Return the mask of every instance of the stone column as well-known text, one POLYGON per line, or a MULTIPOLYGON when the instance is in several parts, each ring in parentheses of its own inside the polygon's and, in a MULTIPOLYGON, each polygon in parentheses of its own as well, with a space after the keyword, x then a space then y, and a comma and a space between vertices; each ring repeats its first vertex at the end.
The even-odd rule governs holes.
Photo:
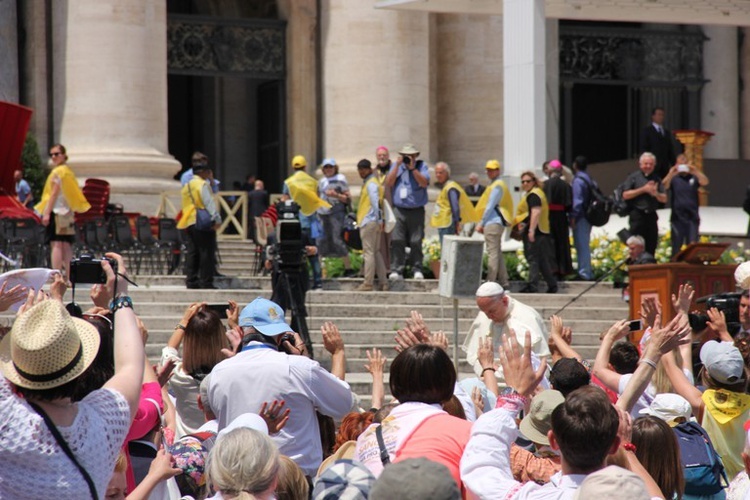
POLYGON ((539 168, 545 159, 547 145, 545 84, 546 80, 545 11, 544 0, 503 0, 504 95, 504 170, 506 175, 518 175, 525 170, 539 168))
POLYGON ((559 65, 559 19, 546 19, 546 72, 545 91, 546 113, 546 159, 560 159, 561 152, 560 141, 560 127, 562 123, 560 100, 559 65))
POLYGON ((322 80, 326 82, 322 90, 323 148, 321 156, 333 156, 350 181, 357 185, 362 184, 355 171, 356 162, 364 157, 374 160, 376 146, 383 145, 390 147, 393 159, 397 149, 407 142, 413 143, 422 153, 422 159, 435 161, 430 156, 433 146, 430 93, 431 85, 430 14, 425 12, 409 12, 373 8, 372 2, 344 0, 321 0, 320 13, 321 24, 322 80))
POLYGON ((740 128, 742 132, 741 137, 741 159, 750 159, 750 128, 750 29, 746 28, 742 28, 744 33, 742 45, 740 52, 740 64, 741 80, 744 84, 740 95, 741 103, 741 123, 740 128))
POLYGON ((2 61, 2 70, 0 70, 0 100, 17 104, 19 101, 19 75, 18 60, 17 23, 16 0, 0 0, 0 61, 2 61))
POLYGON ((709 39, 704 43, 703 54, 704 75, 709 81, 704 87, 702 93, 701 118, 701 129, 715 133, 714 139, 706 145, 704 153, 706 158, 720 158, 727 159, 739 157, 739 82, 738 59, 738 39, 736 27, 730 27, 706 25, 701 28, 709 39))
POLYGON ((126 211, 155 211, 158 192, 167 189, 176 189, 179 185, 170 178, 181 168, 178 162, 167 153, 167 100, 166 5, 162 2, 136 0, 125 2, 114 0, 59 0, 52 3, 54 62, 52 78, 54 89, 55 140, 63 143, 68 149, 71 166, 81 178, 93 176, 106 179, 111 183, 115 201, 123 202, 126 211), (150 201, 144 206, 139 195, 146 195, 150 201))
POLYGON ((287 20, 286 34, 287 52, 287 123, 288 137, 287 152, 289 161, 294 155, 300 154, 305 155, 309 163, 323 159, 318 150, 319 137, 318 104, 319 61, 317 32, 319 19, 316 0, 278 0, 280 18, 287 20))

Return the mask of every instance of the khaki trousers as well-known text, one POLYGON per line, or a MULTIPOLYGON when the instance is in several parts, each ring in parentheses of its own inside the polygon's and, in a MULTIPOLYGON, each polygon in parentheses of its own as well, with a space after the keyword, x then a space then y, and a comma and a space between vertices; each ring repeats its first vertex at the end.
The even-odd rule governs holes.
POLYGON ((362 241, 364 262, 364 284, 373 285, 376 273, 379 279, 380 284, 387 284, 387 273, 382 254, 380 251, 382 228, 380 223, 375 222, 371 222, 360 228, 360 237, 362 241))
POLYGON ((502 252, 501 245, 503 235, 505 227, 500 224, 491 224, 483 228, 484 232, 486 248, 488 255, 488 266, 487 281, 494 281, 507 288, 509 284, 509 280, 504 257, 502 252))

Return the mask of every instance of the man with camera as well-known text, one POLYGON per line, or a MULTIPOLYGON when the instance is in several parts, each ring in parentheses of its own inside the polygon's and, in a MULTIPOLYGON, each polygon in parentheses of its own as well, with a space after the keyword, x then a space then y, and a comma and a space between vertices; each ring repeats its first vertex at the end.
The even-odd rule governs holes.
POLYGON ((180 230, 185 228, 188 236, 188 250, 186 262, 186 287, 193 289, 214 289, 213 280, 216 267, 215 258, 217 246, 216 231, 221 223, 221 218, 216 205, 210 184, 213 174, 207 163, 198 163, 193 165, 194 177, 183 186, 181 191, 182 201, 182 216, 177 226, 180 230))
POLYGON ((208 392, 209 405, 217 415, 220 430, 238 416, 248 412, 257 413, 265 402, 282 400, 291 411, 289 421, 281 431, 272 437, 279 447, 281 453, 293 459, 308 476, 314 477, 323 457, 316 411, 340 420, 355 406, 355 398, 348 384, 343 381, 345 361, 344 346, 337 328, 329 323, 322 327, 324 345, 332 354, 332 371, 336 376, 322 368, 318 363, 305 356, 305 345, 284 319, 284 311, 274 302, 258 297, 243 309, 239 317, 239 325, 242 329, 243 337, 234 356, 216 365, 212 371, 208 392))
POLYGON ((396 225, 392 233, 391 260, 391 268, 390 279, 403 279, 406 261, 406 246, 409 245, 412 274, 414 279, 423 279, 422 264, 423 257, 422 246, 422 241, 424 237, 425 209, 428 199, 427 190, 430 180, 428 168, 425 162, 417 159, 420 154, 413 144, 405 144, 398 153, 403 157, 402 162, 393 166, 386 179, 386 184, 392 191, 394 213, 396 218, 396 225))
POLYGON ((639 169, 628 176, 624 183, 623 199, 629 201, 633 208, 629 217, 629 233, 642 236, 645 241, 645 250, 652 255, 655 253, 658 242, 658 219, 657 210, 661 204, 666 203, 667 197, 659 175, 655 172, 656 158, 651 152, 644 152, 639 158, 639 169))
POLYGON ((688 165, 687 155, 681 154, 677 157, 677 164, 672 166, 662 182, 665 190, 669 191, 671 207, 671 223, 672 257, 676 256, 680 251, 683 244, 687 245, 698 241, 700 220, 699 213, 699 188, 709 185, 709 181, 705 174, 692 165, 688 165))

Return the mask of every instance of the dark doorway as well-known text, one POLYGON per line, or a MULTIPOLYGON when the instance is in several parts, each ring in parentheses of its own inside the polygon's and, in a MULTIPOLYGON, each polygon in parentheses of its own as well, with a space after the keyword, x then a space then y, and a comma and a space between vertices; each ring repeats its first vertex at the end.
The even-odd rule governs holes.
POLYGON ((572 90, 572 151, 568 152, 572 157, 580 155, 586 156, 590 163, 595 163, 618 160, 628 157, 628 87, 624 85, 576 84, 572 90))

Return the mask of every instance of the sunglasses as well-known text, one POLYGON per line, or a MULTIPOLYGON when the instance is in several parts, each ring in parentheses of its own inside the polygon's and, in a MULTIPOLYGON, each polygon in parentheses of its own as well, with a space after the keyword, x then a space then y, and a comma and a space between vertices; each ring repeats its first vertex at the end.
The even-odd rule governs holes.
POLYGON ((61 156, 64 154, 60 152, 53 152, 48 155, 51 157, 61 156))
POLYGON ((533 180, 522 180, 521 183, 524 184, 532 183, 535 181, 533 180))

